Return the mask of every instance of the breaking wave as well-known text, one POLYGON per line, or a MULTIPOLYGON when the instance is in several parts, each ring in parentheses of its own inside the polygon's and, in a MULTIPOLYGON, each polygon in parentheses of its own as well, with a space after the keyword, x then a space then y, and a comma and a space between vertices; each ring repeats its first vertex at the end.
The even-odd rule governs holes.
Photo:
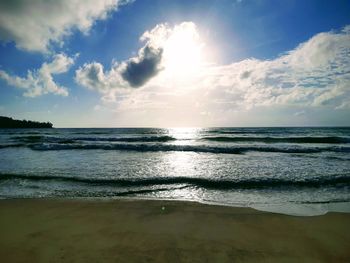
POLYGON ((340 146, 319 147, 281 146, 231 146, 233 147, 225 146, 226 147, 203 145, 187 145, 165 144, 132 144, 128 143, 112 144, 106 144, 102 143, 94 144, 70 144, 48 143, 43 143, 41 144, 36 144, 29 146, 32 150, 42 151, 59 150, 113 150, 126 151, 149 152, 156 152, 179 151, 189 152, 206 153, 238 154, 242 154, 246 152, 256 151, 257 152, 295 153, 307 153, 332 152, 350 152, 350 147, 340 146))
POLYGON ((92 137, 71 137, 65 138, 63 137, 45 136, 29 135, 31 136, 18 136, 12 137, 12 139, 23 142, 27 143, 46 142, 56 142, 60 143, 69 142, 71 143, 81 141, 91 141, 112 142, 167 142, 177 140, 170 136, 157 136, 135 137, 100 137, 96 136, 92 137))
POLYGON ((280 179, 274 178, 252 178, 232 180, 218 180, 206 178, 190 177, 174 177, 152 178, 122 179, 96 178, 71 177, 69 176, 49 176, 14 174, 0 174, 0 181, 18 179, 34 181, 57 181, 86 184, 100 186, 142 187, 166 185, 180 185, 220 190, 231 189, 251 189, 293 187, 302 187, 311 188, 341 186, 350 187, 350 174, 338 176, 317 177, 301 180, 280 179))
POLYGON ((275 143, 307 143, 322 144, 320 143, 329 144, 341 144, 348 143, 350 142, 350 138, 344 137, 228 137, 220 136, 218 137, 206 137, 202 139, 204 140, 222 142, 252 142, 275 143))

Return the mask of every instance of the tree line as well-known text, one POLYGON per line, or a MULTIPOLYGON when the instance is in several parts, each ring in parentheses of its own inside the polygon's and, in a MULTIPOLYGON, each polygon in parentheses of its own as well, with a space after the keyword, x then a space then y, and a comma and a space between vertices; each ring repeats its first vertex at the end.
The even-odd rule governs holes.
POLYGON ((54 125, 50 122, 41 122, 26 120, 17 120, 9 117, 1 116, 0 117, 0 128, 52 128, 53 126, 54 125))

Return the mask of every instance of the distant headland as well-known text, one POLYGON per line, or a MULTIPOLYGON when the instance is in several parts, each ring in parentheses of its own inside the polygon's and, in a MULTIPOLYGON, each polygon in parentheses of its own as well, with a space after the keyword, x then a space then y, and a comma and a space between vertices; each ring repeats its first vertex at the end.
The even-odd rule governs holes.
POLYGON ((53 124, 49 122, 41 122, 25 120, 16 120, 9 117, 1 116, 0 117, 0 128, 52 128, 53 126, 53 124))

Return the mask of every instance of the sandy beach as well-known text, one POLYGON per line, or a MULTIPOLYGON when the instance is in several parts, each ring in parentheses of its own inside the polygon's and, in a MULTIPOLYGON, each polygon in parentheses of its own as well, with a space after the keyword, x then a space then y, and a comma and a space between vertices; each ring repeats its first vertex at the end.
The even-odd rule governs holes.
POLYGON ((97 201, 85 200, 16 199, 0 201, 0 262, 350 262, 350 234, 349 230, 350 214, 332 213, 323 216, 307 217, 298 217, 257 211, 252 209, 207 205, 189 202, 167 201, 132 200, 97 201))

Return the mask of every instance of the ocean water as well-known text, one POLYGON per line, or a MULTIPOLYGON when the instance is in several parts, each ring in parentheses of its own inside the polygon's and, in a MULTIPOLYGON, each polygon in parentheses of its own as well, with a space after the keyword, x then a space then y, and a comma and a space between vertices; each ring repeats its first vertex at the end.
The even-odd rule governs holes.
POLYGON ((169 129, 147 128, 117 128, 113 129, 0 129, 0 198, 27 198, 50 197, 81 198, 143 198, 187 200, 235 206, 246 206, 264 210, 299 215, 311 215, 322 214, 328 211, 350 211, 350 128, 187 128, 169 129))

